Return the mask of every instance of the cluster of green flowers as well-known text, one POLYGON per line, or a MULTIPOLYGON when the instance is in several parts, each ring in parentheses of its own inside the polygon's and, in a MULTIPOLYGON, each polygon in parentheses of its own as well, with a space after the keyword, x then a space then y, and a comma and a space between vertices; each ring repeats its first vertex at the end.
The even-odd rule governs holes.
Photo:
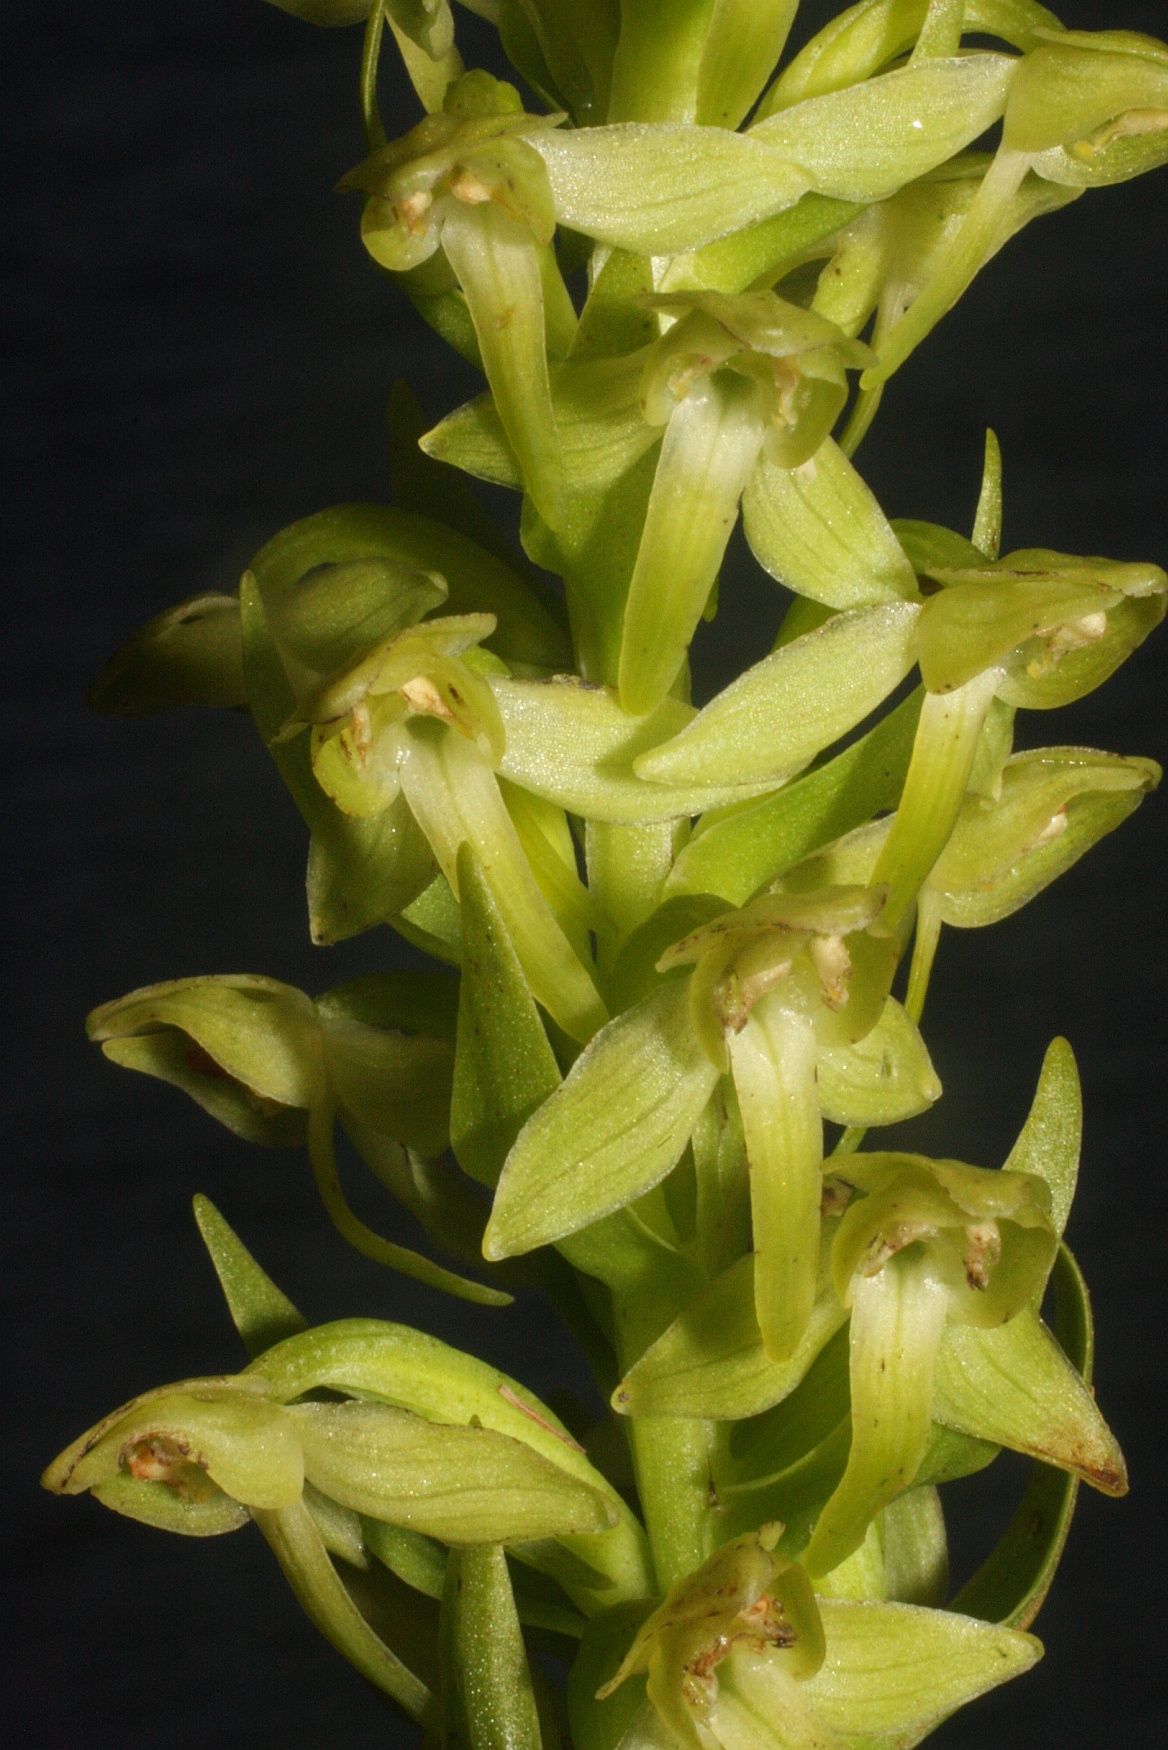
POLYGON ((885 1750, 916 1743, 961 1703, 1033 1663, 1032 1622, 1056 1568, 1079 1480, 1122 1494, 1124 1460, 1090 1393, 1090 1315, 1063 1233, 1077 1172, 1080 1119, 1075 1061, 1062 1040, 1048 1051, 1031 1113, 1002 1169, 861 1146, 867 1129, 913 1118, 941 1094, 919 1026, 942 926, 982 927, 1025 905, 1130 813, 1160 777, 1152 762, 1066 746, 1013 751, 1017 711, 1055 709, 1099 686, 1165 615, 1168 577, 1158 566, 1001 547, 1001 459, 991 434, 972 534, 886 518, 851 460, 891 375, 1002 245, 1034 217, 1168 160, 1168 47, 1131 33, 1070 31, 1034 0, 862 0, 813 36, 775 76, 797 0, 475 0, 536 102, 459 58, 448 0, 275 0, 318 24, 366 19, 363 94, 369 155, 341 184, 364 195, 363 240, 432 326, 485 373, 487 392, 424 433, 404 396, 394 406, 401 506, 342 506, 292 526, 263 547, 233 596, 202 596, 158 617, 121 651, 94 688, 98 707, 135 714, 184 703, 247 706, 310 831, 307 909, 322 944, 387 924, 459 973, 373 974, 317 998, 260 976, 189 979, 141 990, 94 1012, 90 1032, 112 1060, 176 1084, 242 1137, 307 1150, 328 1215, 358 1249, 432 1286, 489 1307, 530 1283, 567 1311, 629 1431, 636 1496, 592 1461, 548 1408, 488 1365, 402 1326, 355 1320, 311 1330, 209 1204, 197 1215, 252 1365, 241 1375, 168 1385, 114 1412, 49 1468, 46 1484, 194 1536, 256 1521, 313 1619, 364 1674, 449 1744, 550 1746, 565 1721, 524 1658, 524 1627, 579 1640, 564 1718, 578 1749, 885 1750), (740 511, 750 551, 790 595, 772 650, 699 710, 690 703, 689 653, 740 511), (1004 1447, 1037 1461, 1021 1516, 949 1609, 940 1483, 983 1467, 1004 1447), (372 1232, 348 1207, 338 1172, 337 1129, 457 1270, 372 1232), (392 35, 426 115, 388 141, 375 102, 378 55, 392 35), (491 531, 454 469, 522 491, 522 556, 491 531), (1040 1314, 1053 1275, 1061 1345, 1040 1314))

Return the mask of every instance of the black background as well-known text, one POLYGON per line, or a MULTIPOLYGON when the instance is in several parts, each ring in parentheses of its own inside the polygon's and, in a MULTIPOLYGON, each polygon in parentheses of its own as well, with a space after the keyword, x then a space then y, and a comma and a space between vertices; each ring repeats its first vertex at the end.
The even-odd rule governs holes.
MULTIPOLYGON (((164 4, 7 0, 3 49, 9 122, 3 259, 15 368, 3 421, 8 619, 3 693, 12 775, 6 916, 11 944, 3 1290, 9 1358, 3 1492, 13 1608, 3 1642, 15 1743, 33 1745, 411 1745, 415 1736, 314 1636, 255 1535, 185 1543, 36 1489, 37 1471, 68 1440, 118 1401, 161 1381, 234 1368, 240 1357, 188 1214, 191 1193, 207 1191, 313 1321, 361 1313, 401 1319, 483 1351, 545 1393, 577 1381, 534 1306, 480 1313, 403 1284, 350 1255, 322 1224, 303 1160, 239 1145, 169 1089, 120 1075, 83 1041, 88 1008, 143 982, 201 972, 256 970, 317 990, 400 954, 388 931, 332 951, 310 949, 304 929, 301 828, 243 717, 192 713, 131 724, 88 716, 81 694, 110 649, 152 613, 203 588, 232 589, 251 551, 286 522, 336 501, 383 496, 385 393, 404 372, 434 418, 475 387, 369 265, 356 238, 356 208, 330 189, 362 152, 354 99, 360 32, 318 32, 254 0, 164 4)), ((947 1725, 932 1741, 943 1750, 991 1743, 1152 1746, 1161 1595, 1155 1544, 1163 1528, 1157 1421, 1166 1214, 1161 1161, 1164 805, 1154 800, 1050 894, 991 934, 947 934, 926 1022, 947 1096, 919 1145, 995 1165, 1023 1117, 1046 1040, 1066 1029, 1080 1056, 1088 1108, 1084 1176, 1070 1234, 1097 1297, 1099 1400, 1127 1447, 1134 1493, 1122 1504, 1085 1498, 1055 1594, 1038 1626, 1050 1649, 1036 1672, 947 1725)), ((1165 233, 1163 176, 1088 197, 1016 241, 895 383, 860 462, 890 513, 969 522, 985 424, 998 429, 1006 457, 1007 543, 1164 560, 1165 233)), ((1163 637, 1093 698, 1053 718, 1026 720, 1022 737, 1166 757, 1163 637)), ((724 588, 720 638, 737 626, 761 649, 776 616, 771 585, 746 575, 724 588)), ((984 1491, 966 1484, 949 1493, 965 1562, 993 1538, 984 1491)), ((1127 0, 1067 16, 1074 25, 1122 24, 1165 33, 1164 5, 1127 0)), ((389 103, 391 134, 416 119, 412 100, 398 92, 389 103)), ((734 655, 711 648, 711 676, 734 672, 734 655)), ((468 45, 489 36, 462 14, 468 45)))

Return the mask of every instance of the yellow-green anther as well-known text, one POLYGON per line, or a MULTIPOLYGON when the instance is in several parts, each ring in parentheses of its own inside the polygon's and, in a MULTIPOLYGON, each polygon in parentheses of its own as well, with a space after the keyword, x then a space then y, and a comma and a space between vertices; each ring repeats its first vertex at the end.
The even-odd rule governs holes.
POLYGON ((782 1527, 770 1523, 726 1544, 693 1573, 676 1583, 640 1628, 615 1674, 596 1693, 603 1701, 631 1676, 646 1672, 648 1696, 659 1717, 683 1743, 698 1748, 719 1700, 719 1668, 739 1642, 766 1652, 767 1660, 797 1682, 806 1682, 820 1669, 826 1652, 822 1621, 806 1572, 800 1566, 773 1554, 782 1527))
POLYGON ((803 1559, 812 1575, 826 1575, 858 1548, 875 1513, 914 1480, 928 1444, 942 1337, 948 1319, 986 1329, 1002 1325, 1023 1311, 1045 1278, 1058 1243, 1049 1215, 1051 1193, 1044 1182, 1016 1172, 992 1172, 951 1161, 929 1161, 916 1155, 851 1155, 840 1178, 863 1193, 848 1206, 833 1242, 831 1260, 838 1295, 851 1309, 850 1340, 852 1439, 845 1474, 824 1508, 803 1559))

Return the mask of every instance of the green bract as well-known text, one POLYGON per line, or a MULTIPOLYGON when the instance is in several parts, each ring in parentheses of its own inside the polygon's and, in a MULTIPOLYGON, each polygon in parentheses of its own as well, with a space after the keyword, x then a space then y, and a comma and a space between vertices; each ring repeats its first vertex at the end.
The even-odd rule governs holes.
POLYGON ((430 424, 400 386, 390 401, 395 504, 337 505, 274 534, 237 584, 162 611, 116 653, 91 690, 97 708, 133 717, 180 705, 246 707, 308 831, 308 928, 322 945, 385 927, 442 964, 431 972, 374 970, 317 996, 250 973, 159 982, 94 1010, 88 1031, 111 1060, 178 1086, 244 1142, 305 1148, 333 1226, 369 1258, 476 1305, 475 1337, 491 1353, 493 1309, 522 1293, 559 1377, 552 1312, 580 1344, 613 1419, 571 1426, 493 1363, 388 1317, 309 1324, 205 1197, 195 1215, 249 1361, 244 1370, 148 1390, 101 1421, 47 1469, 45 1486, 189 1536, 257 1524, 312 1622, 444 1750, 908 1750, 962 1703, 1031 1666, 1042 1649, 1027 1633, 1056 1572, 1080 1482, 1122 1495, 1127 1468, 1093 1392, 1090 1304, 1063 1237, 1079 1165, 1083 1111, 1071 1047, 1050 1045, 1030 1112, 1003 1167, 990 1170, 865 1134, 923 1114, 943 1092, 921 1027, 942 927, 983 928, 1022 909, 1130 815, 1161 778, 1153 760, 1067 745, 1014 747, 1016 712, 1059 708, 1101 687, 1165 617, 1168 574, 1153 562, 1003 549, 1002 453, 992 432, 969 533, 885 511, 853 459, 896 369, 1017 231, 1073 200, 1168 161, 1168 47, 1125 31, 1072 31, 1036 0, 859 0, 780 62, 798 0, 466 0, 497 33, 510 79, 465 65, 449 0, 273 0, 321 25, 366 20, 360 78, 364 155, 339 186, 362 194, 365 249, 478 376, 471 397, 430 424), (1032 1464, 1021 1505, 953 1597, 941 1490, 1006 1448, 1032 1464), (702 675, 701 620, 736 612, 726 554, 741 510, 744 544, 780 592, 747 661, 715 688, 702 675), (351 1149, 459 1273, 366 1226, 341 1189, 351 1149), (382 123, 378 68, 392 46, 421 107, 382 123), (494 531, 464 475, 522 494, 512 531, 494 531), (571 1666, 564 1708, 544 1673, 571 1666))

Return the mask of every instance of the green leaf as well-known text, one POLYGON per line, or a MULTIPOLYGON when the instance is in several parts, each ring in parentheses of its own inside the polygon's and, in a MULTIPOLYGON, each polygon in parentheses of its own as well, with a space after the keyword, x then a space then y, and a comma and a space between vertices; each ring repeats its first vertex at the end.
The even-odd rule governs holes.
POLYGON ((828 437, 810 461, 795 469, 782 469, 762 456, 748 485, 743 499, 744 531, 755 557, 773 577, 797 594, 841 610, 884 601, 917 599, 919 593, 914 572, 872 493, 838 446, 828 437))
POLYGON ((484 1255, 494 1259, 525 1252, 586 1227, 627 1204, 660 1182, 678 1161, 717 1078, 690 1025, 685 982, 672 981, 602 1029, 577 1060, 567 1078, 525 1125, 504 1167, 484 1241, 484 1255))
POLYGON ((674 259, 662 280, 662 290, 708 288, 732 295, 755 286, 776 283, 782 278, 785 264, 794 267, 816 253, 816 247, 864 210, 858 203, 836 201, 813 192, 803 195, 793 207, 691 253, 674 259))
POLYGON ((918 606, 896 602, 846 611, 753 666, 723 691, 678 736, 634 762, 639 777, 670 784, 713 783, 729 769, 742 783, 778 781, 791 775, 876 708, 904 677, 914 661, 918 606))
MULTIPOLYGON (((831 19, 795 56, 763 99, 759 115, 867 79, 911 48, 925 23, 931 0, 862 0, 831 19)), ((1044 30, 1060 30, 1057 17, 1033 0, 965 0, 964 31, 996 37, 1023 51, 1035 46, 1044 30)))
MULTIPOLYGON (((1030 1669, 1041 1655, 1041 1646, 1033 1637, 955 1614, 901 1604, 822 1600, 820 1606, 827 1648, 825 1664, 803 1687, 807 1702, 824 1727, 839 1734, 849 1750, 908 1750, 925 1739, 936 1725, 977 1696, 1030 1669)), ((771 1675, 760 1656, 738 1651, 734 1663, 750 1664, 751 1679, 735 1676, 741 1688, 753 1679, 761 1708, 765 1708, 771 1675)))
POLYGON ((1061 1237, 1068 1219, 1078 1175, 1082 1134, 1082 1095, 1074 1053, 1065 1038, 1055 1038, 1046 1051, 1031 1109, 1004 1165, 1004 1170, 1032 1174, 1044 1180, 1051 1193, 1051 1223, 1061 1237))
POLYGON ((519 786, 591 821, 634 824, 676 819, 757 791, 758 787, 724 782, 711 789, 703 784, 684 786, 651 783, 635 775, 634 763, 640 755, 669 740, 694 719, 693 709, 678 699, 666 698, 644 717, 632 717, 620 707, 614 691, 565 675, 543 680, 496 679, 492 684, 507 732, 500 773, 519 786))
POLYGON ((1103 1493, 1121 1497, 1128 1488, 1124 1459, 1087 1386, 1034 1310, 1029 1308, 1001 1329, 949 1325, 938 1366, 936 1418, 945 1425, 1045 1461, 1073 1473, 1103 1493))
POLYGON ((888 998, 877 1024, 853 1045, 823 1044, 817 1057, 816 1078, 820 1107, 826 1119, 848 1126, 890 1125, 920 1114, 941 1096, 941 1086, 919 1031, 898 1001, 888 998))
POLYGON ((652 255, 690 250, 793 206, 812 184, 812 179, 780 151, 749 135, 682 123, 626 123, 573 131, 545 130, 530 141, 546 163, 559 222, 615 247, 652 255))
POLYGON ((816 850, 868 821, 873 810, 893 808, 899 799, 912 748, 921 702, 919 691, 890 712, 874 728, 839 755, 766 798, 707 814, 676 858, 665 888, 666 896, 687 893, 717 894, 732 904, 743 904, 764 886, 816 850))
POLYGON ((370 1319, 352 1319, 314 1328, 259 1356, 244 1379, 258 1375, 279 1401, 294 1400, 322 1387, 388 1402, 435 1422, 481 1426, 525 1443, 559 1468, 604 1496, 617 1510, 619 1522, 611 1531, 574 1538, 570 1547, 593 1572, 568 1585, 569 1595, 587 1609, 625 1599, 644 1596, 650 1590, 644 1534, 618 1494, 592 1465, 558 1418, 520 1383, 482 1361, 409 1327, 370 1319))
POLYGON ((246 703, 238 597, 207 592, 188 599, 150 620, 117 651, 91 684, 85 702, 96 711, 128 716, 146 715, 183 706, 232 707, 246 703))
POLYGON ((272 1345, 307 1328, 307 1323, 293 1304, 266 1274, 210 1200, 203 1196, 194 1197, 195 1218, 237 1330, 250 1357, 254 1358, 272 1345))
POLYGON ((696 119, 699 123, 734 128, 740 124, 763 88, 781 54, 798 7, 798 0, 714 0, 698 70, 696 119))
POLYGON ((884 200, 961 151, 1003 115, 1016 62, 1014 58, 985 51, 959 57, 928 59, 845 88, 810 97, 758 120, 745 137, 765 143, 806 174, 811 187, 828 196, 863 202, 884 200))
POLYGON ((504 1553, 498 1545, 454 1551, 448 1565, 442 1611, 443 1675, 443 1744, 453 1750, 541 1750, 541 1731, 535 1695, 504 1553))
POLYGON ((500 1543, 603 1531, 614 1524, 617 1516, 610 1500, 518 1439, 486 1428, 443 1425, 382 1403, 299 1404, 288 1410, 302 1443, 306 1477, 325 1495, 357 1513, 402 1525, 450 1544, 500 1543))
POLYGON ((498 908, 480 870, 469 843, 460 849, 458 870, 463 939, 458 1028, 450 1122, 452 1145, 461 1168, 484 1185, 495 1186, 508 1152, 525 1122, 560 1083, 559 1069, 498 908))
POLYGON ((888 1598, 896 1602, 939 1608, 946 1602, 949 1590, 948 1552, 945 1522, 939 1491, 931 1486, 915 1486, 889 1503, 880 1515, 878 1525, 888 1598))
POLYGON ((757 1415, 783 1401, 793 1392, 847 1316, 832 1289, 823 1261, 820 1266, 817 1297, 805 1332, 791 1358, 776 1363, 764 1349, 755 1311, 754 1256, 749 1254, 732 1265, 699 1294, 630 1369, 612 1397, 614 1409, 629 1416, 679 1415, 721 1420, 736 1420, 757 1415))
MULTIPOLYGON (((1031 1468, 1027 1488, 1002 1539, 953 1601, 953 1608, 978 1617, 1025 1629, 1034 1621, 1046 1597, 1062 1555, 1076 1503, 1079 1478, 1037 1461, 1031 1468)), ((1093 1330, 1087 1288, 1070 1252, 1063 1246, 1055 1264, 1056 1322, 1070 1359, 1089 1386, 1093 1356, 1093 1330)))
MULTIPOLYGON (((644 360, 636 354, 614 358, 589 358, 552 366, 550 376, 553 408, 559 437, 565 482, 572 493, 603 490, 617 479, 658 441, 659 433, 643 419, 639 405, 639 387, 644 360)), ((422 437, 425 454, 497 485, 521 487, 521 469, 491 398, 484 395, 453 411, 422 437)))

